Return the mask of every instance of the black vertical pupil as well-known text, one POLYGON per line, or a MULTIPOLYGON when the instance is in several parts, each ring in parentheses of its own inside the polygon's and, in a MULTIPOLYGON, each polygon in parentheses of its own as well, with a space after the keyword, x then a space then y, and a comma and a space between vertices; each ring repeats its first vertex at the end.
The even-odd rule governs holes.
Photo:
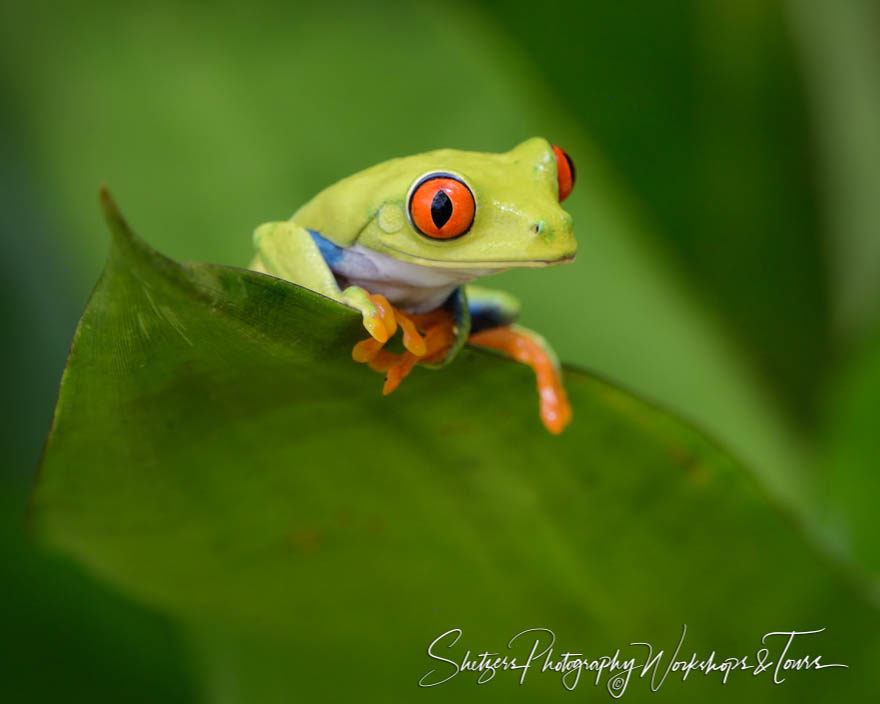
POLYGON ((575 180, 576 176, 576 172, 574 164, 572 159, 567 153, 563 151, 563 154, 568 164, 570 170, 571 178, 571 183, 573 187, 575 180))
POLYGON ((432 219, 436 227, 440 229, 446 224, 452 215, 453 211, 453 204, 446 192, 441 189, 437 191, 432 201, 431 210, 432 219))

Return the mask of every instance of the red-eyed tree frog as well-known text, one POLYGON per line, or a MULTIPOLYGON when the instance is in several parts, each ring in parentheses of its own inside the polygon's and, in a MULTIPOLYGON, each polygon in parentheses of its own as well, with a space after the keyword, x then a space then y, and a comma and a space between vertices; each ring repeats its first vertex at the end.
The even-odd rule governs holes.
POLYGON ((576 249, 571 216, 559 206, 571 191, 576 176, 573 162, 563 150, 542 138, 532 138, 505 153, 493 154, 445 149, 387 161, 332 184, 293 214, 289 221, 262 224, 253 234, 257 253, 250 268, 302 285, 361 312, 368 337, 353 347, 352 358, 385 375, 384 394, 391 393, 418 363, 434 368, 448 364, 465 342, 501 351, 532 367, 537 377, 541 420, 552 433, 561 433, 572 417, 555 354, 540 335, 514 324, 520 305, 510 294, 469 285, 474 279, 515 267, 541 267, 574 260, 576 249), (383 347, 400 330, 405 351, 395 354, 383 347))

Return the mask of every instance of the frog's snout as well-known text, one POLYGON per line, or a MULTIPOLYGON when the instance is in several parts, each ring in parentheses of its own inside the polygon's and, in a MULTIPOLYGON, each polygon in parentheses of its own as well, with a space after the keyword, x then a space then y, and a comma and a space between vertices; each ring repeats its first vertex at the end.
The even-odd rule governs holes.
POLYGON ((543 218, 531 220, 528 225, 530 243, 536 259, 548 263, 560 263, 574 260, 576 252, 576 242, 574 238, 571 217, 564 213, 558 218, 543 218))

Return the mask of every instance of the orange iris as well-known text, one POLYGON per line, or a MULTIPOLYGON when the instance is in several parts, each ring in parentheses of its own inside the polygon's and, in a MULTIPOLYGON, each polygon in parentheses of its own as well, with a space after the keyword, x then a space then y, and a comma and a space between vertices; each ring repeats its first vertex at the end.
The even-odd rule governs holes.
POLYGON ((470 228, 473 222, 475 213, 475 202, 474 197, 468 186, 458 179, 448 174, 427 177, 416 187, 410 199, 409 208, 412 222, 421 233, 429 237, 439 239, 451 239, 465 234, 470 228))

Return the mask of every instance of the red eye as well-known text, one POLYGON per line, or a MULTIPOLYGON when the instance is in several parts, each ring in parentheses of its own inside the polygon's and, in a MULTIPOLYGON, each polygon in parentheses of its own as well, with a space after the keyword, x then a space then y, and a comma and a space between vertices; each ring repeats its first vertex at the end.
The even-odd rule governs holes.
POLYGON ((436 173, 424 177, 415 187, 410 197, 409 210, 413 225, 423 234, 431 238, 442 239, 451 239, 465 234, 470 228, 473 222, 475 213, 475 200, 470 188, 458 178, 448 173, 436 173))
POLYGON ((571 192, 575 181, 575 168, 572 160, 566 152, 556 145, 552 145, 556 160, 559 191, 559 201, 561 202, 565 200, 571 192))

